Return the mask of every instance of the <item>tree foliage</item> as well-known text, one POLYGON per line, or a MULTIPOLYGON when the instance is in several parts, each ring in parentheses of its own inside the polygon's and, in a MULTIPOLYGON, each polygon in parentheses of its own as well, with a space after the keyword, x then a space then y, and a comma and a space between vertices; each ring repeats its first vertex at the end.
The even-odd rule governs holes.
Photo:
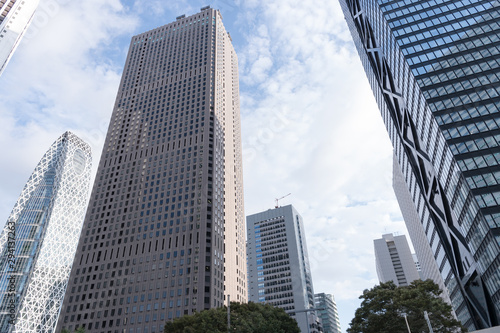
POLYGON ((453 317, 451 306, 444 302, 440 296, 442 292, 431 279, 424 281, 416 280, 408 286, 398 287, 391 281, 379 285, 369 290, 365 290, 359 298, 363 300, 360 307, 356 311, 348 329, 347 333, 381 333, 408 332, 403 314, 406 314, 409 326, 412 332, 429 332, 428 326, 424 316, 424 311, 427 311, 434 332, 466 332, 465 328, 453 317))
MULTIPOLYGON (((297 322, 293 319, 282 309, 267 305, 252 302, 245 304, 236 303, 231 302, 230 318, 231 320, 231 331, 241 333, 300 333, 297 322)), ((203 311, 192 315, 187 315, 180 318, 176 318, 173 322, 169 322, 165 324, 164 332, 173 333, 196 333, 200 332, 223 333, 227 333, 227 307, 222 307, 203 311)))
MULTIPOLYGON (((85 328, 81 327, 77 329, 73 332, 76 333, 85 333, 85 328)), ((66 329, 62 329, 61 333, 71 333, 70 331, 66 329)))

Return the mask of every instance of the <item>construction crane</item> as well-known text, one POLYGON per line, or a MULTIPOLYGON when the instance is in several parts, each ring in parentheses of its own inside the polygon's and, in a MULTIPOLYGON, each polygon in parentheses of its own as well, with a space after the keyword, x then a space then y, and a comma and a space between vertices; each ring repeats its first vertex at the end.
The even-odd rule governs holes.
POLYGON ((280 200, 292 194, 290 193, 286 194, 286 195, 279 198, 275 198, 275 203, 276 201, 275 208, 277 208, 279 207, 279 203, 278 205, 279 200, 280 200))

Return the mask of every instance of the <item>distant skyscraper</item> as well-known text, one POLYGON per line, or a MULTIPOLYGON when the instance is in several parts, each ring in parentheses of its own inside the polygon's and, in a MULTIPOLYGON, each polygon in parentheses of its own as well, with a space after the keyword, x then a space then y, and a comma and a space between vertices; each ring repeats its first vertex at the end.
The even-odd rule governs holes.
POLYGON ((91 164, 90 146, 70 132, 66 132, 56 141, 45 154, 27 182, 12 212, 0 237, 0 331, 4 333, 10 332, 27 333, 53 333, 60 311, 83 222, 90 184, 91 164))
POLYGON ((392 281, 398 286, 408 286, 411 282, 420 278, 412 255, 407 241, 404 235, 395 236, 392 234, 384 234, 381 239, 374 240, 376 267, 379 280, 382 283, 392 281))
POLYGON ((500 2, 485 0, 464 1, 406 0, 385 1, 367 0, 340 0, 344 13, 394 147, 395 153, 420 221, 459 320, 470 330, 498 325, 500 314, 500 119, 500 54, 498 44, 500 37, 499 12, 500 2))
POLYGON ((0 0, 0 76, 20 42, 32 19, 39 2, 39 0, 0 0))
POLYGON ((58 327, 72 330, 79 326, 88 332, 115 331, 131 333, 162 332, 165 321, 211 308, 223 306, 229 294, 231 301, 247 302, 245 239, 237 57, 219 11, 204 6, 200 13, 187 17, 179 16, 175 22, 132 37, 128 54, 90 201, 58 327))
POLYGON ((317 293, 319 294, 315 294, 315 307, 324 310, 318 310, 318 314, 321 320, 322 330, 323 333, 341 333, 341 329, 340 324, 336 303, 333 294, 317 293))
POLYGON ((282 308, 289 314, 296 319, 302 332, 317 332, 318 321, 315 311, 303 311, 314 308, 314 294, 306 243, 303 220, 291 204, 289 205, 247 216, 247 241, 249 300, 253 302, 265 303, 282 308))

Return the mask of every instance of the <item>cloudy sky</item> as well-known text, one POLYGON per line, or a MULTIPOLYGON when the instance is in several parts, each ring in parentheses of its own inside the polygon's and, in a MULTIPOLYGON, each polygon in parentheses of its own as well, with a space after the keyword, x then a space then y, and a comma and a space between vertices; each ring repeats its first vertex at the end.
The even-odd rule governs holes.
POLYGON ((239 60, 244 163, 245 209, 247 215, 274 207, 274 199, 290 193, 279 205, 293 204, 304 218, 315 291, 335 294, 343 332, 360 304, 358 297, 365 288, 370 288, 378 282, 374 265, 373 240, 388 232, 407 233, 392 188, 392 148, 338 3, 334 1, 262 0, 210 1, 194 0, 172 1, 142 0, 42 0, 38 12, 26 36, 0 79, 0 119, 2 127, 0 134, 0 221, 5 221, 30 174, 51 143, 66 130, 71 130, 92 145, 95 166, 100 158, 103 143, 131 36, 173 21, 180 14, 194 14, 205 4, 221 10, 226 28, 231 34, 239 60))

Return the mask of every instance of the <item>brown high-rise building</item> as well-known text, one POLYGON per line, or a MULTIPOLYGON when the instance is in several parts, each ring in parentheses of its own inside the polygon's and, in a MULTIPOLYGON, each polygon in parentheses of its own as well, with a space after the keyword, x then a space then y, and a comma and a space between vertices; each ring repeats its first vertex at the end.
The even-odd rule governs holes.
POLYGON ((77 252, 57 329, 85 327, 86 332, 160 333, 166 321, 209 308, 223 306, 228 294, 232 301, 246 302, 246 266, 238 76, 237 58, 219 11, 206 7, 197 14, 187 17, 181 16, 174 22, 132 38, 77 252))

